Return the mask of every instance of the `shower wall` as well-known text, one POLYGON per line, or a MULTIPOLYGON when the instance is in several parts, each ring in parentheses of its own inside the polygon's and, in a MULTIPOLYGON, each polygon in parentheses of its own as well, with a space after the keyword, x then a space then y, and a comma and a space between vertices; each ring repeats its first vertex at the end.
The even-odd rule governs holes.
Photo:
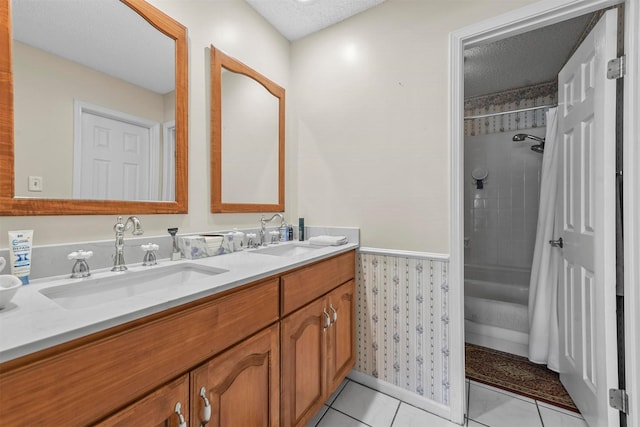
MULTIPOLYGON (((486 268, 494 266, 530 270, 533 254, 537 222, 540 175, 542 155, 529 150, 536 141, 513 142, 512 137, 518 133, 526 133, 544 138, 546 127, 544 109, 500 115, 465 121, 465 265, 480 265, 486 268), (478 189, 470 171, 478 167, 485 167, 489 174, 482 189, 478 189)), ((557 82, 542 84, 471 99, 465 100, 465 116, 513 110, 557 103, 557 82)))
MULTIPOLYGON (((518 132, 505 132, 503 133, 465 137, 465 230, 465 265, 516 267, 530 269, 533 255, 537 222, 540 175, 542 155, 529 150, 534 141, 513 142, 512 137, 518 132), (482 189, 477 189, 470 172, 477 167, 487 168, 488 174, 482 189)), ((544 137, 546 128, 527 129, 528 134, 544 137)))

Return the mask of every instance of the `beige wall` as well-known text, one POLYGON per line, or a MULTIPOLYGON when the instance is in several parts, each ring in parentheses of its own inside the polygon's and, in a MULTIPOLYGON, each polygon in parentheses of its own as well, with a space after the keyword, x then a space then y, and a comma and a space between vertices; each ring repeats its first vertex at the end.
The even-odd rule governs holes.
MULTIPOLYGON (((287 89, 287 122, 286 218, 293 223, 298 216, 305 216, 307 225, 361 226, 362 245, 395 249, 445 252, 449 251, 448 66, 448 36, 451 31, 528 4, 534 0, 472 1, 388 0, 379 6, 336 25, 291 44, 273 29, 242 0, 150 0, 158 7, 188 27, 190 47, 189 215, 143 215, 142 219, 147 235, 165 235, 167 227, 176 226, 183 232, 258 225, 259 214, 213 215, 209 213, 209 150, 207 48, 211 43, 262 73, 287 89)), ((112 238, 113 216, 77 216, 73 217, 5 217, 0 220, 0 246, 6 246, 6 231, 21 228, 35 228, 35 243, 39 244, 112 238)))
POLYGON ((388 0, 379 6, 292 44, 292 69, 295 110, 295 134, 298 141, 299 211, 310 224, 328 224, 353 225, 361 227, 361 245, 370 247, 447 253, 449 249, 448 65, 448 37, 450 32, 479 21, 534 2, 530 0, 496 1, 458 1, 388 0))
MULTIPOLYGON (((186 0, 150 0, 152 4, 173 17, 188 28, 189 44, 189 82, 190 88, 189 117, 189 213, 185 215, 140 215, 146 235, 167 235, 166 228, 175 226, 179 227, 181 233, 220 229, 232 227, 255 226, 259 224, 259 214, 211 214, 209 191, 209 156, 208 77, 206 70, 208 53, 205 49, 212 44, 257 70, 287 89, 289 88, 289 42, 283 37, 242 0, 218 0, 214 1, 186 0)), ((34 244, 38 245, 114 238, 112 228, 115 222, 115 216, 0 217, 0 248, 7 248, 7 231, 18 229, 35 229, 34 244)), ((290 161, 287 172, 287 219, 293 219, 296 215, 288 213, 296 204, 294 163, 290 161)), ((122 216, 137 213, 122 211, 122 216)), ((287 141, 292 152, 294 143, 287 141)))

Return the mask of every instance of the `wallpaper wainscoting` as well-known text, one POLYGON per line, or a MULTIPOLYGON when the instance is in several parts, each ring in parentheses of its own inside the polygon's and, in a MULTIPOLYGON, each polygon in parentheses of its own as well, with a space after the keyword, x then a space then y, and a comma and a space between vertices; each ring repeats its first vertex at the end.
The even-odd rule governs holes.
POLYGON ((424 254, 374 250, 368 251, 362 247, 358 255, 357 268, 356 312, 357 322, 356 346, 357 354, 355 370, 445 406, 449 406, 449 311, 448 260, 443 256, 424 254))

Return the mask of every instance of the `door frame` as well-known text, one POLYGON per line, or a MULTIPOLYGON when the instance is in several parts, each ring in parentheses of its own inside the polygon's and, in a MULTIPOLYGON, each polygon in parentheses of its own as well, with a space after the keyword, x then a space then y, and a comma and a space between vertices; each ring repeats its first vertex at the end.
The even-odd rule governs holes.
POLYGON ((162 153, 163 153, 162 183, 161 200, 166 201, 175 201, 175 126, 175 120, 174 120, 163 123, 162 139, 163 139, 162 153))
POLYGON ((625 80, 624 120, 624 182, 623 191, 624 203, 625 257, 625 315, 626 391, 630 395, 628 425, 640 425, 639 405, 640 385, 640 368, 633 362, 640 353, 640 289, 631 285, 640 283, 640 267, 633 262, 640 258, 640 224, 634 224, 633 218, 640 218, 640 171, 634 166, 640 164, 640 147, 634 146, 640 135, 640 125, 635 119, 640 113, 640 54, 640 6, 636 0, 543 0, 505 14, 471 25, 451 33, 449 37, 449 93, 450 221, 450 284, 451 310, 450 333, 452 348, 450 359, 451 421, 462 424, 464 420, 465 400, 464 325, 464 252, 463 244, 464 230, 464 137, 463 133, 464 95, 464 49, 513 36, 621 3, 625 4, 625 51, 627 67, 625 80))
POLYGON ((74 153, 73 172, 73 198, 80 198, 81 190, 80 184, 81 180, 82 162, 82 114, 87 113, 118 121, 135 125, 149 130, 150 143, 149 174, 148 178, 150 183, 149 194, 155 195, 151 200, 162 200, 162 194, 159 194, 159 176, 160 172, 159 168, 160 150, 160 123, 139 117, 120 111, 82 101, 76 99, 74 102, 74 134, 73 149, 74 153))

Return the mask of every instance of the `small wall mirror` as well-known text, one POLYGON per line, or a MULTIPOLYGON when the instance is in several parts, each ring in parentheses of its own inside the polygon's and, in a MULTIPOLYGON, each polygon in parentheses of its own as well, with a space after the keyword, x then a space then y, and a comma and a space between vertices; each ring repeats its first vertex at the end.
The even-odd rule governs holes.
POLYGON ((3 31, 0 41, 7 56, 2 58, 2 74, 11 77, 1 82, 2 112, 6 119, 2 123, 0 193, 0 212, 7 215, 114 214, 124 210, 137 213, 187 213, 187 49, 186 28, 143 0, 0 0, 0 9, 3 31))
POLYGON ((211 45, 211 149, 212 213, 247 212, 284 212, 284 139, 285 90, 264 76, 211 45))

